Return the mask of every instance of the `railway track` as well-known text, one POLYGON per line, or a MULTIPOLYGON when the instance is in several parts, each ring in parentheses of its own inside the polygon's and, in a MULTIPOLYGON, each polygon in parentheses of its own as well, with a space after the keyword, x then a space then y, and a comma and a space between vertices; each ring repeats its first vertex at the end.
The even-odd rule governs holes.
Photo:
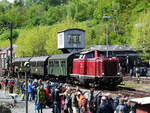
POLYGON ((119 86, 116 90, 112 91, 108 90, 104 90, 104 92, 109 92, 113 94, 119 94, 126 95, 130 97, 139 98, 146 97, 150 96, 150 92, 142 91, 143 90, 138 90, 131 88, 121 87, 119 86))
MULTIPOLYGON (((133 88, 130 88, 118 86, 117 88, 112 90, 108 89, 95 89, 95 91, 103 91, 105 93, 110 93, 114 95, 120 94, 124 96, 126 95, 132 98, 138 98, 149 97, 150 96, 150 92, 143 91, 141 90, 137 90, 133 88)), ((79 90, 80 89, 84 91, 89 91, 90 90, 89 86, 87 89, 87 87, 79 86, 79 90)))

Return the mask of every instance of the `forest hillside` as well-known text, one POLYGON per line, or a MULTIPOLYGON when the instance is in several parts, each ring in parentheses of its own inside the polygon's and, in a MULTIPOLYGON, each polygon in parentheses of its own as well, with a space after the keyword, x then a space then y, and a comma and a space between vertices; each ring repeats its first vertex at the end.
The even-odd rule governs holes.
POLYGON ((32 56, 53 54, 60 53, 57 49, 57 33, 58 31, 70 28, 80 28, 86 30, 86 48, 87 48, 93 45, 97 45, 102 44, 103 46, 106 42, 106 25, 108 25, 108 29, 109 43, 111 45, 117 44, 118 45, 129 45, 137 48, 146 50, 150 49, 150 37, 149 39, 150 33, 150 24, 149 20, 150 16, 150 0, 15 0, 14 3, 10 3, 6 0, 1 0, 0 3, 0 48, 4 48, 9 45, 9 37, 10 33, 8 27, 4 27, 3 25, 9 25, 11 22, 13 26, 13 43, 17 45, 16 52, 17 56, 32 56), (106 18, 103 17, 110 17, 106 18))

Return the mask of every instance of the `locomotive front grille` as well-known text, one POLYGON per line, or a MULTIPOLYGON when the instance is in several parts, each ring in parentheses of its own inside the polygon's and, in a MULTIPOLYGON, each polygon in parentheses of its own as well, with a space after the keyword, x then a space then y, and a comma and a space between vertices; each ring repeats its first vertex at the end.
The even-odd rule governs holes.
POLYGON ((117 62, 108 61, 104 61, 103 64, 103 68, 104 76, 113 76, 117 75, 117 62))

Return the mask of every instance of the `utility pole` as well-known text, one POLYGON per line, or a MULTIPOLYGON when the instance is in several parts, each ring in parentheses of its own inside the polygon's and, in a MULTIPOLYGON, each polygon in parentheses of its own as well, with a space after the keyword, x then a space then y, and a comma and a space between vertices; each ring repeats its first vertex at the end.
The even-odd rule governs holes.
POLYGON ((26 91, 25 89, 26 99, 26 113, 28 113, 28 77, 27 76, 30 72, 30 66, 29 62, 25 62, 24 64, 25 72, 25 79, 26 89, 25 87, 26 91))
POLYGON ((9 37, 10 43, 10 69, 12 72, 12 58, 13 60, 12 55, 13 48, 12 45, 12 31, 13 27, 11 22, 9 25, 10 33, 10 39, 9 37))
MULTIPOLYGON (((108 44, 109 46, 108 41, 108 37, 109 39, 108 34, 108 23, 106 23, 106 46, 107 48, 106 53, 106 57, 108 57, 108 44)), ((103 19, 107 21, 110 17, 111 16, 103 16, 103 19)))
POLYGON ((12 45, 13 45, 12 42, 12 38, 13 24, 11 23, 7 24, 0 24, 1 27, 5 27, 9 28, 10 32, 10 38, 9 36, 10 44, 10 71, 12 71, 12 58, 13 60, 12 55, 13 48, 12 45))
POLYGON ((25 85, 26 83, 25 87, 27 88, 25 88, 26 100, 26 113, 28 113, 28 82, 27 75, 27 71, 26 69, 25 76, 25 85))
POLYGON ((106 24, 106 47, 107 45, 106 57, 108 57, 108 24, 106 24))

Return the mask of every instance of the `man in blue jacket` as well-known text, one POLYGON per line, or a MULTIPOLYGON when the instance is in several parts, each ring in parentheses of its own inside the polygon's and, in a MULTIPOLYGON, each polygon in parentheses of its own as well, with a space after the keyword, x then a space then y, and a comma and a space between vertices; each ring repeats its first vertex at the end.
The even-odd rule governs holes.
POLYGON ((32 82, 33 81, 29 80, 28 87, 28 101, 31 101, 32 95, 32 82))

